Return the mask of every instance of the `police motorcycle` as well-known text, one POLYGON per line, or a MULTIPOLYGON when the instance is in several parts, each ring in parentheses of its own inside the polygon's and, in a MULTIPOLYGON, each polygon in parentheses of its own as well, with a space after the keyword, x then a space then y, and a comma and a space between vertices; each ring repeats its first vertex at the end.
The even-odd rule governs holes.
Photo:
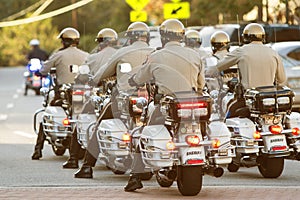
POLYGON ((226 117, 225 122, 232 135, 231 142, 236 148, 236 156, 228 166, 227 169, 231 172, 237 172, 240 167, 253 167, 257 166, 261 175, 265 178, 276 178, 280 176, 284 168, 284 159, 290 157, 292 152, 295 152, 294 147, 298 145, 293 143, 298 136, 298 124, 296 117, 299 119, 299 114, 291 112, 292 105, 294 94, 288 87, 276 86, 266 86, 249 89, 244 91, 238 76, 228 81, 228 89, 227 93, 222 100, 223 111, 226 111, 229 105, 234 100, 244 102, 245 106, 241 108, 236 109, 237 116, 227 118, 225 113, 222 114, 226 117))
POLYGON ((41 95, 43 95, 44 99, 42 104, 43 108, 37 110, 34 114, 34 130, 36 134, 42 133, 46 136, 46 140, 50 144, 55 155, 60 156, 64 155, 65 151, 69 148, 71 139, 72 131, 72 126, 71 122, 72 114, 72 109, 71 102, 72 104, 71 95, 71 84, 64 84, 59 88, 56 79, 55 75, 56 73, 56 69, 51 69, 50 73, 51 79, 51 85, 48 87, 43 87, 40 89, 41 95), (59 99, 54 100, 55 92, 59 95, 59 99))
POLYGON ((163 95, 157 94, 157 88, 155 85, 154 93, 152 89, 153 100, 149 102, 142 115, 143 126, 135 128, 131 132, 133 144, 133 153, 139 147, 142 159, 146 169, 151 171, 155 175, 157 183, 162 187, 171 187, 174 181, 177 181, 177 186, 180 193, 185 196, 191 196, 196 195, 201 191, 203 176, 205 174, 217 177, 221 177, 224 171, 221 165, 225 163, 230 163, 232 158, 236 155, 233 147, 229 148, 225 145, 221 147, 221 140, 215 135, 211 135, 208 125, 211 113, 211 98, 207 95, 200 95, 190 91, 184 92, 174 93, 174 95, 163 95), (157 116, 158 109, 162 114, 157 116))
MULTIPOLYGON (((142 114, 143 108, 147 103, 146 97, 140 95, 141 90, 136 91, 134 90, 128 90, 124 91, 119 91, 116 93, 112 94, 111 98, 114 98, 116 111, 114 113, 114 119, 105 119, 100 122, 100 124, 95 124, 95 127, 97 127, 97 137, 99 145, 100 151, 99 159, 106 163, 106 166, 115 174, 125 174, 131 166, 132 161, 131 148, 131 139, 130 130, 141 125, 140 119, 142 114)), ((120 72, 125 74, 128 72, 127 65, 129 63, 125 63, 117 66, 121 68, 120 72)), ((152 177, 152 173, 146 173, 142 179, 147 180, 152 177)), ((117 89, 111 86, 112 90, 117 89)))
POLYGON ((49 85, 50 83, 50 79, 47 75, 47 77, 42 77, 35 75, 35 72, 42 68, 42 61, 37 58, 33 58, 32 60, 31 58, 26 67, 27 71, 24 72, 23 75, 25 79, 25 82, 24 95, 27 96, 29 88, 30 89, 34 91, 36 95, 40 95, 40 90, 42 86, 49 85))

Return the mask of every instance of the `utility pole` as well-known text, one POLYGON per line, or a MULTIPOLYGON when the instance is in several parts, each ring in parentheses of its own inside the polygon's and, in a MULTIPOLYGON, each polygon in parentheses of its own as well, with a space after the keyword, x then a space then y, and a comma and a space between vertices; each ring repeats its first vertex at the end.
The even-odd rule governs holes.
MULTIPOLYGON (((77 14, 77 9, 73 9, 72 12, 72 26, 76 29, 78 29, 78 25, 77 14)), ((71 0, 71 4, 72 4, 76 3, 76 0, 71 0)))
POLYGON ((289 0, 285 0, 286 4, 286 24, 289 24, 289 3, 288 5, 289 0))

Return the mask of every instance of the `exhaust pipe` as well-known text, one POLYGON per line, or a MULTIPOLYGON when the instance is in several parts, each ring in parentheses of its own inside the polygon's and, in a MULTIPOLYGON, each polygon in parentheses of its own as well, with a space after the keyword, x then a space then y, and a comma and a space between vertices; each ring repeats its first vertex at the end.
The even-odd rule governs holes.
POLYGON ((207 167, 209 168, 205 168, 205 173, 211 176, 213 176, 217 178, 221 177, 223 175, 224 171, 224 169, 220 167, 207 167))
POLYGON ((251 167, 257 166, 257 163, 260 162, 259 159, 257 160, 253 158, 249 157, 242 157, 240 161, 240 165, 248 168, 251 167))

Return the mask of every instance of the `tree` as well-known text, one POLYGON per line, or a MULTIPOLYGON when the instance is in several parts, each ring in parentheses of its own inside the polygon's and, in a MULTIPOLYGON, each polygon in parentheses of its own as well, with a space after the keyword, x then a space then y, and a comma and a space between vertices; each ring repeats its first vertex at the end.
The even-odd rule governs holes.
POLYGON ((27 64, 26 56, 30 49, 29 42, 31 39, 36 38, 41 42, 41 48, 43 48, 49 53, 53 52, 53 51, 61 46, 60 41, 56 38, 59 33, 58 33, 57 29, 52 26, 51 19, 45 20, 23 25, 10 27, 4 27, 0 32, 0 41, 6 41, 0 43, 0 66, 18 66, 27 64))

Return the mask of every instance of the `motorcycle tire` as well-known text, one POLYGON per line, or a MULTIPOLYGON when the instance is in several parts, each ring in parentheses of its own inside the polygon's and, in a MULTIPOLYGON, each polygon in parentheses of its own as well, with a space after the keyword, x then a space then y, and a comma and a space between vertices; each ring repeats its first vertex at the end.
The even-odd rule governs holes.
POLYGON ((229 163, 227 167, 228 171, 231 172, 237 172, 239 169, 239 165, 233 163, 229 163))
POLYGON ((174 181, 172 180, 168 180, 163 178, 158 174, 156 174, 156 177, 155 175, 157 183, 162 187, 163 187, 167 188, 172 186, 174 181))
POLYGON ((28 86, 26 84, 24 91, 24 96, 27 96, 28 92, 28 86))
POLYGON ((202 187, 203 176, 202 167, 200 166, 178 166, 177 170, 178 174, 177 179, 177 186, 180 193, 184 196, 194 196, 198 194, 201 191, 202 187))
POLYGON ((284 158, 272 158, 262 157, 261 161, 258 164, 258 168, 261 174, 264 178, 275 178, 279 177, 282 173, 284 168, 284 158))
POLYGON ((52 145, 52 149, 55 155, 60 156, 64 155, 64 154, 66 150, 66 148, 59 148, 54 145, 52 145))

